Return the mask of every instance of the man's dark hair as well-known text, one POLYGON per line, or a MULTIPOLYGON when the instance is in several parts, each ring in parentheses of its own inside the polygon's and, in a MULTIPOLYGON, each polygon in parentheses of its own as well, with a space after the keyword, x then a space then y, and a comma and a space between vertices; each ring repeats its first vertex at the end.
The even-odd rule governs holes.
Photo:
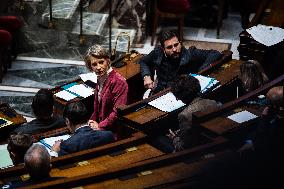
POLYGON ((50 90, 46 89, 40 89, 34 97, 32 103, 32 109, 35 116, 40 119, 43 118, 47 118, 51 116, 53 112, 54 101, 52 92, 50 90))
POLYGON ((89 117, 88 112, 85 106, 81 101, 76 101, 78 102, 71 103, 66 106, 64 112, 63 116, 64 118, 68 118, 72 125, 75 125, 85 123, 88 119, 89 117))
POLYGON ((168 40, 174 38, 172 37, 177 37, 180 42, 179 36, 175 33, 177 32, 170 30, 164 30, 166 31, 162 31, 159 36, 159 40, 162 47, 164 47, 164 42, 168 40))
POLYGON ((12 152, 14 155, 14 156, 10 158, 13 160, 14 165, 25 162, 24 161, 24 156, 26 152, 33 143, 31 136, 27 134, 17 133, 11 133, 8 139, 8 143, 7 148, 11 155, 12 152))
POLYGON ((184 75, 180 75, 172 82, 171 87, 172 92, 176 97, 178 99, 183 101, 184 103, 189 104, 191 103, 193 99, 199 96, 199 91, 200 93, 201 87, 199 81, 195 77, 188 75, 182 74, 184 75))
POLYGON ((28 172, 32 179, 43 179, 49 177, 49 173, 51 168, 50 161, 50 156, 48 152, 44 146, 38 144, 34 144, 29 148, 24 157, 25 168, 26 168, 28 172))

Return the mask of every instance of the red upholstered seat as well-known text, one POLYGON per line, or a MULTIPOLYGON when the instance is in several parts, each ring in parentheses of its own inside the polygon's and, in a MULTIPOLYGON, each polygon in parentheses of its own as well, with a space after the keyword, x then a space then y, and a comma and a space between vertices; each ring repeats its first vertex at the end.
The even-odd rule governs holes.
POLYGON ((182 14, 186 14, 189 10, 189 4, 188 0, 158 0, 158 5, 157 5, 159 10, 163 12, 174 13, 182 14))
POLYGON ((0 45, 1 47, 5 47, 11 45, 12 37, 12 35, 10 34, 11 33, 5 30, 0 30, 0 45))
POLYGON ((8 68, 11 62, 10 55, 10 48, 12 41, 12 36, 9 31, 4 30, 0 30, 0 84, 2 81, 3 75, 7 70, 7 66, 8 68))
POLYGON ((21 23, 20 19, 15 16, 0 16, 0 29, 4 29, 9 31, 12 32, 18 29, 22 26, 22 21, 21 23))
POLYGON ((159 18, 173 18, 178 20, 178 27, 180 39, 183 40, 183 33, 184 17, 187 13, 188 12, 190 7, 189 0, 153 0, 153 17, 152 34, 151 45, 153 45, 159 18))

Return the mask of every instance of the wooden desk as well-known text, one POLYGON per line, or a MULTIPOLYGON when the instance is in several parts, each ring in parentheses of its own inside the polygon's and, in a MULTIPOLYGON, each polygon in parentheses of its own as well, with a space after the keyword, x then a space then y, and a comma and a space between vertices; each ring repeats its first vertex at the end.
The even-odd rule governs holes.
POLYGON ((250 121, 239 124, 230 120, 230 119, 226 118, 227 116, 232 114, 235 111, 240 111, 240 107, 243 110, 247 110, 259 116, 261 114, 263 107, 255 105, 249 105, 245 103, 251 99, 256 97, 261 94, 266 94, 267 91, 274 86, 283 85, 284 79, 284 73, 283 75, 253 91, 242 96, 233 101, 228 102, 216 110, 204 112, 197 112, 193 113, 193 121, 195 125, 199 125, 202 129, 206 129, 218 135, 222 135, 230 132, 234 132, 239 129, 245 128, 245 126, 250 124, 254 122, 255 120, 250 121))
POLYGON ((217 69, 211 73, 210 72, 209 76, 214 78, 218 80, 219 81, 221 85, 223 85, 229 81, 236 77, 240 74, 240 65, 245 61, 237 60, 234 59, 227 62, 217 69))
MULTIPOLYGON (((206 167, 206 163, 200 166, 199 161, 205 160, 206 161, 210 159, 210 157, 218 157, 214 155, 208 156, 207 154, 217 153, 222 150, 226 148, 227 144, 227 140, 222 137, 217 137, 207 144, 194 148, 180 152, 172 154, 168 154, 142 161, 130 164, 126 166, 113 167, 111 170, 90 173, 79 176, 61 179, 53 181, 30 186, 28 188, 60 188, 65 187, 69 188, 79 186, 85 186, 94 183, 103 184, 99 182, 102 182, 118 178, 122 179, 130 175, 135 175, 140 174, 143 172, 146 177, 147 174, 149 175, 149 170, 154 174, 153 178, 156 178, 156 173, 160 172, 164 169, 159 168, 165 168, 164 170, 171 170, 172 176, 178 180, 182 179, 181 175, 185 175, 189 174, 190 176, 197 175, 206 167), (181 168, 185 165, 186 169, 179 169, 180 172, 174 171, 174 168, 181 168), (186 161, 191 166, 190 170, 182 161, 186 161), (188 174, 182 174, 186 172, 188 174), (197 162, 196 164, 192 162, 197 162), (157 172, 156 170, 161 170, 157 172)), ((162 182, 167 182, 167 176, 166 179, 157 179, 152 179, 152 183, 156 180, 158 184, 162 180, 162 182)), ((148 181, 145 181, 145 185, 150 182, 147 178, 148 181)), ((144 183, 144 179, 142 179, 140 184, 144 183)), ((165 171, 164 174, 168 174, 165 171)), ((105 186, 104 184, 99 186, 105 186)))
POLYGON ((56 167, 51 170, 50 175, 56 177, 71 177, 98 172, 106 171, 111 170, 116 167, 123 167, 133 163, 157 157, 163 155, 164 153, 146 143, 138 145, 134 145, 116 152, 101 156, 90 159, 83 160, 79 162, 74 163, 72 168, 66 168, 56 167))
MULTIPOLYGON (((238 47, 239 55, 240 55, 240 59, 245 60, 254 59, 259 61, 263 66, 265 71, 267 71, 266 68, 272 67, 270 60, 263 60, 267 56, 273 56, 278 49, 283 48, 284 42, 279 43, 270 47, 261 44, 253 39, 246 31, 242 31, 239 36, 240 36, 240 43, 238 47)), ((249 26, 250 27, 260 24, 270 26, 280 27, 283 28, 284 24, 284 4, 282 0, 263 0, 260 4, 259 9, 258 9, 249 26)), ((266 72, 269 75, 270 74, 266 72)))
MULTIPOLYGON (((119 119, 122 124, 126 124, 139 130, 145 132, 149 135, 156 134, 153 131, 153 127, 156 132, 161 134, 169 128, 176 127, 178 125, 177 114, 183 109, 181 108, 172 112, 168 113, 160 110, 149 105, 147 103, 169 92, 170 88, 165 90, 148 98, 126 106, 122 106, 118 108, 119 115, 119 119)), ((239 74, 239 65, 243 62, 235 60, 230 60, 231 54, 232 53, 228 53, 228 56, 223 56, 229 59, 225 59, 227 63, 223 62, 222 64, 216 64, 216 66, 210 66, 207 68, 205 68, 203 73, 208 74, 213 77, 216 77, 221 83, 221 84, 233 78, 234 76, 239 74), (211 68, 216 68, 216 72, 215 70, 211 68)))
POLYGON ((6 103, 1 103, 0 106, 0 117, 1 117, 9 121, 13 122, 13 124, 0 128, 0 135, 1 141, 6 141, 7 137, 8 137, 10 132, 13 130, 18 126, 24 123, 26 123, 26 119, 21 115, 19 114, 12 108, 6 103))
MULTIPOLYGON (((136 132, 130 135, 129 138, 124 139, 108 144, 98 147, 91 149, 81 151, 67 155, 52 158, 51 161, 53 169, 57 169, 70 166, 73 167, 79 162, 92 159, 101 156, 106 156, 110 154, 121 153, 126 149, 134 146, 138 146, 146 143, 147 140, 146 135, 140 132, 136 132)), ((0 176, 1 180, 0 181, 6 181, 10 179, 18 180, 20 176, 26 173, 26 170, 24 169, 24 165, 20 165, 16 166, 0 170, 0 176)), ((158 153, 153 153, 153 157, 154 155, 158 153)), ((134 153, 141 152, 139 151, 138 151, 134 153)))
POLYGON ((200 123, 200 126, 207 129, 212 132, 218 135, 222 135, 226 134, 230 132, 236 132, 236 130, 245 129, 249 126, 257 122, 258 119, 261 115, 262 111, 264 107, 259 106, 255 107, 245 106, 240 106, 230 111, 226 112, 204 122, 200 123), (228 118, 227 117, 233 114, 241 111, 245 111, 245 110, 259 117, 257 119, 253 119, 246 122, 240 124, 240 123, 235 122, 228 118))
POLYGON ((215 71, 208 75, 211 77, 215 78, 219 81, 220 81, 221 86, 213 91, 209 91, 202 97, 206 98, 213 99, 223 104, 236 99, 238 94, 237 89, 238 91, 237 87, 240 87, 241 83, 240 79, 238 77, 240 73, 240 65, 245 61, 237 60, 232 60, 227 63, 223 65, 215 71))

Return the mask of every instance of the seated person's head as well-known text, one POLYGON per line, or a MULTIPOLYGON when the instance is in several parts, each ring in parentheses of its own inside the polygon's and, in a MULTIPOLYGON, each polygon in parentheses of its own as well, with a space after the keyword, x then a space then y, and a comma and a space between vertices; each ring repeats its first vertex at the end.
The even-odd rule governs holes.
POLYGON ((70 103, 66 106, 64 111, 63 116, 65 120, 66 124, 71 131, 72 132, 74 132, 76 128, 76 126, 86 123, 89 117, 88 111, 87 110, 85 106, 81 101, 76 101, 78 102, 70 103))
POLYGON ((43 179, 49 177, 49 173, 51 169, 50 158, 50 156, 48 152, 44 146, 38 144, 34 144, 29 148, 24 157, 25 168, 26 168, 32 180, 33 179, 37 180, 39 179, 43 179))
POLYGON ((46 89, 40 89, 36 94, 33 99, 32 104, 32 109, 34 114, 37 119, 47 119, 51 117, 53 112, 54 101, 52 92, 50 90, 46 89))
POLYGON ((200 93, 201 87, 199 81, 195 77, 188 75, 179 75, 173 82, 171 85, 171 88, 172 92, 176 97, 178 99, 182 101, 186 104, 190 104, 193 100, 194 99, 199 96, 199 91, 200 93))
POLYGON ((255 60, 249 60, 240 65, 240 78, 243 84, 244 88, 246 92, 249 92, 258 88, 262 85, 268 82, 268 78, 264 72, 262 66, 255 60))
POLYGON ((14 165, 16 165, 24 162, 24 156, 26 152, 32 144, 33 144, 32 139, 29 134, 14 133, 9 135, 7 149, 9 152, 9 153, 14 165))
POLYGON ((89 71, 97 73, 95 74, 99 76, 106 74, 108 69, 110 68, 110 61, 109 56, 105 49, 102 46, 98 45, 92 45, 87 51, 84 56, 85 65, 89 71))
POLYGON ((269 103, 273 109, 279 116, 283 116, 284 118, 284 104, 283 93, 284 87, 282 86, 277 86, 272 88, 267 92, 266 97, 269 103))
POLYGON ((160 34, 159 39, 161 46, 163 49, 166 56, 172 58, 179 58, 179 57, 181 50, 181 45, 180 40, 176 33, 173 31, 162 31, 160 34))

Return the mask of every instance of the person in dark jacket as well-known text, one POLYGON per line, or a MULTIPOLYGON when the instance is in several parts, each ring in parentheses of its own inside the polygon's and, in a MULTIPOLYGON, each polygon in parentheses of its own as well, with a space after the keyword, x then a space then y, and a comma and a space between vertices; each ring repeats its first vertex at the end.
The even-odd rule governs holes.
POLYGON ((82 102, 78 101, 78 102, 71 103, 67 105, 64 112, 64 116, 66 124, 70 131, 73 135, 66 140, 62 141, 57 141, 53 146, 51 150, 58 153, 58 156, 60 156, 76 152, 83 150, 92 148, 106 144, 114 141, 114 135, 111 131, 97 130, 93 129, 87 124, 88 118, 88 112, 85 106, 82 102))
POLYGON ((27 134, 35 134, 48 131, 52 129, 60 128, 65 126, 65 123, 63 117, 57 117, 53 116, 53 111, 54 101, 52 92, 47 89, 40 89, 34 97, 32 103, 32 107, 33 113, 35 116, 37 118, 15 129, 15 132, 19 132, 27 134))
POLYGON ((177 75, 188 73, 195 73, 209 66, 212 62, 217 60, 221 58, 221 53, 215 50, 204 50, 198 49, 194 47, 187 49, 182 45, 178 37, 175 32, 171 31, 163 31, 159 36, 160 46, 158 46, 147 55, 145 56, 139 61, 141 73, 144 81, 144 86, 148 89, 152 89, 154 93, 156 93, 164 89, 169 87, 171 82, 175 79, 177 75))

